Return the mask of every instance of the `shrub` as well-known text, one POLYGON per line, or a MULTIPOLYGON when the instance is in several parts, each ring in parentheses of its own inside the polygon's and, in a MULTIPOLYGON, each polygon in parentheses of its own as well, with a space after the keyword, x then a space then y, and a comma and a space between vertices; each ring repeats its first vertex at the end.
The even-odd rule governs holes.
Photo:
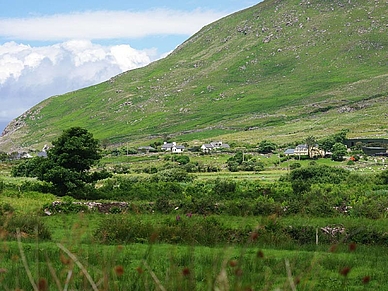
POLYGON ((190 158, 188 156, 184 155, 179 155, 173 159, 181 165, 185 165, 189 163, 190 162, 190 158))
POLYGON ((290 164, 289 168, 291 169, 289 170, 295 170, 293 169, 301 168, 301 164, 299 162, 295 162, 295 163, 290 164))
POLYGON ((273 198, 268 197, 264 196, 260 196, 255 200, 253 208, 253 215, 263 216, 267 216, 273 214, 277 214, 281 213, 281 208, 280 204, 276 203, 273 198))
POLYGON ((14 212, 15 210, 12 206, 11 204, 2 202, 1 204, 0 202, 0 215, 10 214, 14 212))
POLYGON ((178 168, 170 168, 172 169, 168 169, 162 170, 157 173, 152 175, 151 180, 152 181, 157 182, 161 181, 168 182, 189 182, 193 180, 193 177, 188 174, 185 170, 178 168))
POLYGON ((94 234, 95 237, 100 241, 104 243, 132 243, 147 242, 152 235, 155 231, 152 225, 148 222, 146 223, 139 219, 125 215, 118 216, 111 216, 101 221, 94 234))
POLYGON ((0 228, 4 230, 7 235, 12 238, 16 238, 16 230, 19 229, 23 237, 32 238, 38 238, 43 240, 47 240, 51 239, 51 234, 48 229, 43 222, 40 217, 31 215, 27 215, 21 216, 14 215, 8 216, 2 215, 0 218, 0 228))

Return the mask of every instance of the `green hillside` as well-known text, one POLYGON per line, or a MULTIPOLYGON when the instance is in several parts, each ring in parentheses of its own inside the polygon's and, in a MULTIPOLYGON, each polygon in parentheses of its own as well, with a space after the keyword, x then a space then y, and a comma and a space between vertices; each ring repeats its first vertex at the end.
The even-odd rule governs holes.
POLYGON ((160 140, 168 136, 177 141, 184 141, 193 144, 214 139, 240 143, 246 142, 255 143, 265 138, 281 143, 303 139, 309 135, 321 137, 343 129, 349 129, 348 137, 387 137, 388 59, 388 6, 386 1, 346 0, 333 1, 323 0, 292 0, 284 1, 266 0, 257 5, 224 18, 205 27, 182 44, 170 56, 142 68, 126 72, 103 83, 63 95, 51 97, 32 108, 9 125, 4 136, 0 138, 0 151, 19 148, 39 149, 70 126, 81 126, 87 128, 99 139, 107 139, 113 144, 125 142, 132 145, 147 144, 154 140, 160 140))

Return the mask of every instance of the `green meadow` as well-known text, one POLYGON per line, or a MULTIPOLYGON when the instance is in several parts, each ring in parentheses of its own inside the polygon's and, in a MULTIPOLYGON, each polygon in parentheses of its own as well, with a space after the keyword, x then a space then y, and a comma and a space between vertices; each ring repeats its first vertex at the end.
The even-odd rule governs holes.
MULTIPOLYGON (((29 178, 11 178, 11 164, 1 163, 0 194, 1 217, 0 284, 4 290, 386 290, 388 228, 386 214, 388 186, 379 180, 384 170, 372 158, 349 166, 346 162, 334 162, 327 159, 318 159, 313 166, 309 160, 284 160, 279 163, 279 155, 261 156, 265 161, 265 170, 258 172, 230 172, 224 169, 214 173, 205 172, 193 173, 193 179, 182 182, 153 181, 158 173, 139 172, 152 166, 161 171, 166 162, 170 167, 178 166, 163 154, 152 156, 143 155, 108 157, 101 159, 99 166, 127 165, 129 173, 118 174, 98 184, 99 196, 92 200, 73 199, 42 192, 39 181, 29 178), (336 168, 343 169, 327 180, 312 180, 309 188, 300 193, 292 189, 292 182, 286 178, 299 169, 312 169, 317 171, 336 168), (125 208, 112 207, 103 212, 87 207, 80 203, 98 202, 106 205, 119 201, 127 203, 125 208), (346 202, 351 208, 347 211, 332 210, 346 202), (293 163, 301 163, 300 168, 289 169, 293 163), (52 206, 54 201, 61 201, 60 206, 52 206), (332 181, 342 176, 337 184, 332 181)), ((191 161, 223 167, 230 154, 221 153, 212 155, 190 155, 191 161)))

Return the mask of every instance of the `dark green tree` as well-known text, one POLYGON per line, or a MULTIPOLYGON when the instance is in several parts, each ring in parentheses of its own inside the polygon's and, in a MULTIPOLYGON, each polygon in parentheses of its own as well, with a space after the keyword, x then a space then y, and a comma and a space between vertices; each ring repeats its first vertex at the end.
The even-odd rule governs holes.
POLYGON ((342 161, 347 152, 347 148, 344 144, 340 143, 335 143, 332 148, 332 160, 337 161, 342 161))
POLYGON ((276 144, 270 141, 264 140, 258 144, 258 152, 264 154, 270 153, 276 150, 277 146, 276 144))
POLYGON ((101 158, 99 144, 98 140, 94 139, 92 134, 85 129, 80 127, 73 127, 64 131, 61 136, 52 142, 53 147, 47 151, 47 158, 34 158, 23 163, 13 169, 11 173, 15 176, 25 176, 36 177, 40 180, 51 183, 57 191, 57 194, 62 196, 67 195, 73 196, 79 198, 86 198, 93 193, 94 183, 99 180, 111 176, 107 171, 97 172, 91 172, 90 169, 101 158))
POLYGON ((54 164, 72 171, 80 173, 87 171, 101 158, 98 140, 94 139, 92 134, 85 129, 80 127, 73 127, 64 131, 60 137, 52 142, 53 147, 48 152, 48 157, 54 164))

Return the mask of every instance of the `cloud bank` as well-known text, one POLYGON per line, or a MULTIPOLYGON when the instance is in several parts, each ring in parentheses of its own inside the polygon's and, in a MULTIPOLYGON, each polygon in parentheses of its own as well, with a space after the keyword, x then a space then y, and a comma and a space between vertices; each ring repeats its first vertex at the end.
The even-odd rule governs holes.
POLYGON ((0 121, 9 121, 44 99, 50 96, 64 93, 104 81, 124 71, 147 65, 156 55, 156 50, 141 51, 134 49, 128 45, 102 46, 87 40, 73 40, 48 46, 34 47, 14 42, 8 42, 0 46, 0 121))
POLYGON ((165 9, 154 9, 140 12, 126 11, 91 11, 20 18, 0 18, 0 37, 5 43, 0 44, 0 123, 10 121, 41 101, 51 96, 60 94, 102 82, 124 71, 140 67, 166 55, 156 49, 137 50, 128 45, 129 40, 140 40, 148 36, 173 35, 191 35, 207 24, 225 15, 224 14, 198 9, 190 12, 165 9), (102 40, 106 43, 113 39, 127 44, 115 45, 100 45, 95 43, 102 40), (34 46, 22 44, 37 41, 46 44, 39 46, 34 46), (56 44, 47 45, 48 42, 56 44))
POLYGON ((95 40, 119 38, 138 38, 153 35, 169 35, 173 34, 190 35, 202 28, 206 24, 212 22, 225 15, 223 14, 199 9, 192 11, 180 11, 165 9, 156 9, 141 12, 121 11, 98 11, 80 12, 68 14, 59 14, 46 16, 23 18, 10 18, 0 19, 0 35, 5 38, 13 39, 53 41, 75 39, 84 39, 95 40))

